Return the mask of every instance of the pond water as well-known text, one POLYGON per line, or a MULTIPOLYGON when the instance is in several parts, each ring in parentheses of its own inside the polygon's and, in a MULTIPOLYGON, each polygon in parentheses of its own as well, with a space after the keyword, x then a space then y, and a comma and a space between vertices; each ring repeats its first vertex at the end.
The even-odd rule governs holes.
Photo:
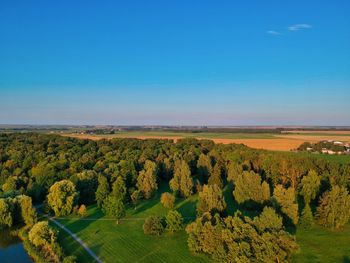
POLYGON ((27 254, 19 238, 17 237, 12 236, 8 230, 6 230, 0 229, 0 262, 3 263, 12 263, 16 262, 21 263, 32 263, 32 261, 28 255, 27 254))

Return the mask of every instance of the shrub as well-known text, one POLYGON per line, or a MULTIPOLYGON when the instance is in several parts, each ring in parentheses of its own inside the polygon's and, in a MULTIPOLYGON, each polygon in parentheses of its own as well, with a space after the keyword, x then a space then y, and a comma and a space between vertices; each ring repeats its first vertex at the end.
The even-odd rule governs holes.
POLYGON ((164 230, 164 227, 161 221, 162 221, 160 217, 156 216, 151 216, 146 219, 144 224, 143 227, 144 233, 148 235, 156 235, 158 236, 162 234, 164 230))
POLYGON ((79 208, 77 212, 79 216, 84 217, 85 216, 87 212, 86 207, 83 203, 79 208))
POLYGON ((167 192, 166 192, 161 195, 161 202, 165 208, 172 209, 173 209, 175 201, 175 197, 171 194, 167 192))

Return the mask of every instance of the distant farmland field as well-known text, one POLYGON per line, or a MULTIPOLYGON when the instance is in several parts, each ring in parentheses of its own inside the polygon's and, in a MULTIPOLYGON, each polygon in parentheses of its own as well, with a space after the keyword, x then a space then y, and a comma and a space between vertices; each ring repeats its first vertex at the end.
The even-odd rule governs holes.
POLYGON ((212 140, 216 143, 221 143, 225 144, 234 143, 244 144, 252 148, 282 151, 289 151, 296 148, 304 142, 316 142, 322 140, 337 140, 350 142, 350 131, 311 131, 308 133, 305 131, 289 131, 289 133, 283 134, 261 133, 213 133, 207 132, 195 133, 179 132, 157 131, 123 131, 115 134, 102 135, 92 134, 64 133, 61 135, 71 137, 96 140, 118 138, 129 138, 148 139, 152 138, 163 139, 170 139, 175 141, 182 138, 187 138, 208 139, 212 140))

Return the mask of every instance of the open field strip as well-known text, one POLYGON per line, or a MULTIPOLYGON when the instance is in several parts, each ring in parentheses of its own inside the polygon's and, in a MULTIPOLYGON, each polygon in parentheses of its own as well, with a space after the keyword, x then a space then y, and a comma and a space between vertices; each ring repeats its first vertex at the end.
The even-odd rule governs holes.
POLYGON ((280 138, 273 134, 262 134, 258 133, 254 134, 246 134, 234 133, 230 134, 224 133, 218 133, 214 134, 208 133, 174 133, 160 132, 156 133, 140 132, 124 132, 120 133, 111 135, 101 135, 79 134, 69 133, 61 135, 76 138, 98 140, 102 139, 123 138, 153 139, 168 139, 176 141, 180 139, 185 138, 207 139, 212 140, 216 143, 228 144, 233 143, 244 144, 252 148, 271 150, 284 151, 288 151, 296 148, 306 140, 291 138, 280 138))

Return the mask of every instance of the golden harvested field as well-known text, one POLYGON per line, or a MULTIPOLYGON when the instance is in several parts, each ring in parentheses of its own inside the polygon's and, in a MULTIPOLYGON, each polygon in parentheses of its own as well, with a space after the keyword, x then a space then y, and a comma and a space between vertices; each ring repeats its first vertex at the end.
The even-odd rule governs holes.
POLYGON ((324 134, 324 131, 302 131, 302 134, 296 134, 300 132, 295 130, 295 134, 266 134, 268 135, 260 134, 249 134, 250 138, 247 138, 246 135, 233 134, 231 138, 225 138, 224 134, 220 139, 220 133, 207 135, 203 133, 197 136, 190 134, 185 134, 181 133, 175 137, 173 134, 169 135, 165 131, 162 136, 162 132, 154 133, 125 132, 125 133, 106 135, 99 135, 81 134, 71 133, 63 134, 61 135, 66 136, 84 139, 98 140, 102 139, 123 138, 152 139, 168 139, 176 141, 182 138, 188 137, 200 139, 207 139, 212 140, 216 143, 229 144, 231 143, 244 144, 251 148, 282 151, 289 151, 298 147, 304 142, 317 142, 323 140, 337 140, 346 142, 350 142, 350 131, 340 131, 332 132, 332 134, 324 134))
MULTIPOLYGON (((289 138, 276 138, 278 137, 266 139, 265 138, 239 139, 214 138, 197 137, 197 139, 208 139, 212 140, 216 143, 229 144, 231 143, 244 144, 252 148, 271 150, 286 151, 297 148, 299 145, 308 140, 289 138)), ((108 135, 108 136, 81 134, 64 134, 63 136, 75 137, 76 138, 96 140, 104 139, 121 138, 127 138, 150 139, 170 139, 175 141, 175 142, 179 139, 184 138, 184 136, 135 136, 126 134, 122 136, 118 136, 108 135)))
POLYGON ((283 135, 276 135, 276 137, 287 139, 294 139, 299 140, 312 142, 316 142, 324 140, 334 140, 339 141, 350 142, 350 133, 349 135, 343 134, 345 135, 330 135, 306 134, 287 134, 283 135))
POLYGON ((289 131, 284 131, 281 133, 286 133, 303 134, 329 134, 333 135, 340 134, 349 135, 350 137, 350 130, 332 130, 328 131, 316 130, 310 130, 306 131, 300 130, 287 130, 289 131))

